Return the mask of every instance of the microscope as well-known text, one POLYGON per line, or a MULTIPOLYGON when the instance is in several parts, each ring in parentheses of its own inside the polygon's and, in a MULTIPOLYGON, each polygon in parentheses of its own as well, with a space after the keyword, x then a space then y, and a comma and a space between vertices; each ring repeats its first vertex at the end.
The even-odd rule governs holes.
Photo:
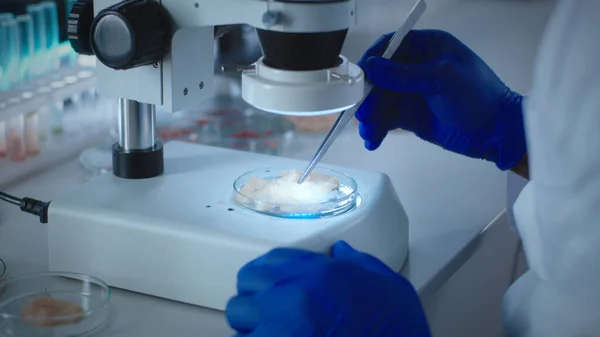
POLYGON ((256 28, 263 54, 254 64, 237 67, 242 77, 242 96, 247 103, 261 110, 277 114, 307 116, 338 113, 355 105, 363 99, 365 78, 361 69, 340 55, 348 30, 357 22, 356 0, 159 0, 79 0, 74 5, 68 21, 68 36, 74 50, 80 54, 96 56, 97 90, 101 95, 119 100, 119 140, 113 147, 113 174, 104 175, 53 201, 49 209, 50 270, 81 272, 99 277, 114 287, 200 306, 222 310, 235 291, 236 273, 244 264, 276 247, 293 247, 326 253, 337 240, 345 240, 358 249, 374 255, 395 270, 400 270, 408 253, 408 218, 389 178, 381 173, 329 166, 345 173, 357 182, 359 199, 353 208, 340 214, 320 218, 292 219, 271 216, 243 208, 235 201, 233 183, 240 175, 260 167, 303 167, 306 163, 296 160, 177 142, 162 144, 155 139, 156 105, 169 113, 197 106, 212 95, 214 74, 214 41, 229 25, 246 24, 256 28))

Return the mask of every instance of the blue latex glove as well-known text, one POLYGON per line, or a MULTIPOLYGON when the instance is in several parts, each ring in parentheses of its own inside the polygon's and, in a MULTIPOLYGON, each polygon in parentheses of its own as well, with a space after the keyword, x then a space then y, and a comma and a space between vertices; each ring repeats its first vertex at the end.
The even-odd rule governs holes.
POLYGON ((277 249, 251 262, 240 270, 238 277, 238 295, 229 302, 226 313, 230 326, 239 332, 237 336, 260 337, 401 337, 430 337, 429 328, 418 297, 410 283, 374 257, 358 252, 344 242, 339 242, 334 245, 331 256, 293 249, 277 249))
POLYGON ((409 32, 391 61, 380 57, 387 46, 392 34, 385 35, 366 52, 359 64, 364 70, 368 79, 376 86, 357 112, 356 117, 360 122, 359 131, 368 150, 374 150, 378 148, 390 130, 399 128, 414 132, 418 137, 454 152, 471 157, 492 161, 502 170, 510 169, 521 161, 526 152, 526 146, 522 112, 522 96, 510 90, 477 55, 453 36, 443 31, 425 30, 409 32))

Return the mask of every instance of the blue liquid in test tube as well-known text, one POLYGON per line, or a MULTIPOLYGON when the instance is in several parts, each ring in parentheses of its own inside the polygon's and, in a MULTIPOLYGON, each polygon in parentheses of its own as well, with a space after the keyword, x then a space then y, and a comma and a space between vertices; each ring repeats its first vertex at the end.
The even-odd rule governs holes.
POLYGON ((32 60, 34 53, 34 34, 33 21, 31 15, 27 14, 16 16, 16 20, 19 28, 19 41, 18 41, 20 48, 20 66, 19 73, 22 84, 31 79, 33 74, 31 74, 32 60))
POLYGON ((17 21, 13 18, 0 20, 0 68, 2 71, 0 78, 0 90, 8 90, 20 83, 19 68, 19 52, 18 37, 19 35, 17 21))
POLYGON ((34 45, 33 56, 31 60, 31 65, 30 74, 35 77, 41 75, 45 70, 47 62, 46 61, 46 22, 45 14, 42 8, 39 5, 36 4, 27 6, 26 11, 33 19, 34 45))
POLYGON ((46 71, 54 71, 60 68, 60 60, 58 51, 59 43, 59 30, 57 4, 53 1, 43 1, 38 4, 42 8, 45 15, 46 33, 46 47, 48 54, 48 62, 46 71))
POLYGON ((10 13, 6 13, 2 12, 1 14, 0 12, 0 21, 4 20, 5 19, 10 19, 14 18, 14 14, 10 13))
MULTIPOLYGON (((3 89, 4 75, 5 77, 3 63, 2 57, 5 55, 0 55, 0 91, 5 90, 3 89)), ((11 13, 0 13, 0 23, 4 20, 11 19, 15 16, 11 13)), ((5 43, 4 39, 5 39, 3 30, 0 30, 0 50, 4 50, 2 49, 5 43)), ((2 103, 1 101, 0 104, 2 103)))

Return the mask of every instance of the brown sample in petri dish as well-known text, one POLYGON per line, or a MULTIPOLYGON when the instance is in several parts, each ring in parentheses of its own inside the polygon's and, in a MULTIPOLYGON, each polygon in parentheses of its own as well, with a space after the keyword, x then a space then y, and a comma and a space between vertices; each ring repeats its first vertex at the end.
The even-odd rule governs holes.
POLYGON ((22 307, 20 314, 23 319, 26 323, 43 327, 51 327, 68 324, 77 323, 83 319, 83 308, 80 306, 66 301, 58 300, 48 297, 38 297, 22 307))

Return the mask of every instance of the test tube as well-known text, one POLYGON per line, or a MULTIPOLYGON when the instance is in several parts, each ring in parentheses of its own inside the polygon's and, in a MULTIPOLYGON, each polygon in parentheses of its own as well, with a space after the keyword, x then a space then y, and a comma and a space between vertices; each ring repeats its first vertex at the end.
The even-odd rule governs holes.
POLYGON ((0 21, 1 21, 5 19, 10 19, 14 18, 14 14, 12 13, 4 12, 0 12, 0 21))
POLYGON ((6 144, 6 123, 4 120, 0 120, 0 158, 5 158, 7 149, 6 144))
MULTIPOLYGON (((0 53, 0 91, 4 90, 4 69, 3 60, 4 54, 0 53)), ((4 38, 5 40, 5 34, 3 29, 0 25, 0 50, 4 50, 3 49, 5 43, 4 38)), ((10 19, 14 17, 12 13, 6 13, 2 12, 1 14, 0 12, 0 22, 1 22, 6 19, 10 19)))
POLYGON ((27 157, 26 153, 26 149, 24 139, 24 115, 20 115, 11 118, 8 122, 7 129, 6 139, 7 147, 7 156, 10 161, 17 162, 21 162, 25 161, 27 157))
POLYGON ((44 142, 49 138, 51 121, 51 105, 46 105, 41 107, 38 111, 38 137, 40 141, 44 142))
POLYGON ((19 75, 21 83, 25 83, 32 77, 30 73, 31 62, 34 54, 34 38, 33 21, 31 15, 27 14, 16 16, 16 20, 18 25, 20 53, 20 58, 19 75))
POLYGON ((63 119, 64 105, 64 101, 57 101, 52 104, 51 109, 50 116, 51 122, 50 120, 51 131, 53 135, 58 135, 64 133, 63 119))
MULTIPOLYGON (((2 119, 0 119, 0 159, 5 158, 6 156, 6 122, 2 119)), ((7 104, 3 99, 1 95, 0 97, 0 111, 3 111, 7 104)))
POLYGON ((54 71, 60 68, 60 60, 58 52, 59 40, 59 30, 57 4, 53 1, 43 1, 38 4, 43 10, 45 16, 46 34, 46 38, 47 62, 48 60, 46 71, 54 71))
POLYGON ((40 153, 39 132, 39 116, 37 112, 32 112, 25 115, 24 119, 24 133, 25 147, 27 155, 33 156, 40 153))
POLYGON ((34 4, 26 6, 26 12, 32 17, 34 37, 34 45, 33 56, 31 62, 30 74, 33 76, 38 76, 42 74, 46 66, 46 20, 44 11, 38 4, 34 4))
MULTIPOLYGON (((52 103, 48 101, 48 104, 41 107, 38 111, 38 133, 40 141, 47 141, 50 137, 51 124, 51 119, 52 103)), ((47 86, 42 86, 36 89, 36 95, 45 95, 51 92, 51 87, 47 86)))
POLYGON ((7 18, 0 21, 0 67, 2 71, 0 78, 2 82, 0 86, 0 90, 8 90, 19 83, 19 52, 18 37, 19 35, 17 21, 13 18, 7 18))

